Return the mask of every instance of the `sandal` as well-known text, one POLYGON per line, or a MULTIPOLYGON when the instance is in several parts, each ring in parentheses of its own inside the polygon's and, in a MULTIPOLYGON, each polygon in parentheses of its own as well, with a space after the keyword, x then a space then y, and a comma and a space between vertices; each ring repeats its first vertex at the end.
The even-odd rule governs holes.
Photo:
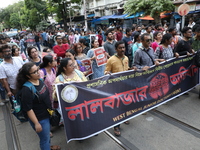
POLYGON ((120 130, 117 126, 115 129, 114 127, 114 133, 116 136, 120 136, 121 135, 120 130))
POLYGON ((124 124, 129 125, 131 123, 129 121, 125 121, 124 124))
POLYGON ((53 145, 49 147, 51 148, 49 149, 54 150, 61 150, 61 147, 57 145, 53 145))

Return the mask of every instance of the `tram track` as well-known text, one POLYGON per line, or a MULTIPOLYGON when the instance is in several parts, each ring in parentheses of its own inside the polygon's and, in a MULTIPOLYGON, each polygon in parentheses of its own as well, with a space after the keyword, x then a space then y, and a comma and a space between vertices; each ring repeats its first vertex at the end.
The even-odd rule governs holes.
POLYGON ((11 111, 10 108, 10 104, 9 102, 4 105, 6 106, 3 106, 3 111, 5 123, 6 129, 6 140, 7 142, 8 150, 21 150, 21 148, 18 136, 17 131, 15 124, 14 119, 10 111, 11 111))
MULTIPOLYGON (((173 117, 158 110, 153 110, 149 111, 150 114, 159 118, 185 131, 195 136, 195 137, 200 138, 200 129, 197 128, 189 124, 178 119, 173 117)), ((104 131, 105 136, 106 135, 122 149, 125 150, 140 150, 133 144, 135 143, 131 143, 126 139, 122 136, 120 137, 116 137, 108 130, 109 131, 104 131)))
POLYGON ((199 138, 200 138, 200 129, 197 128, 191 125, 180 120, 169 115, 157 110, 153 110, 149 112, 151 113, 151 114, 157 117, 158 117, 163 120, 169 123, 174 125, 179 128, 199 138))

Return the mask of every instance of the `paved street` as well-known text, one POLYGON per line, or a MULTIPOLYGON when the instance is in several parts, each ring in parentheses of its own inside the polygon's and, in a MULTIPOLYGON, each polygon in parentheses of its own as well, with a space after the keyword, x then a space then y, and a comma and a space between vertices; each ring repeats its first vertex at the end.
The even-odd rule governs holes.
MULTIPOLYGON (((105 132, 91 138, 83 141, 84 142, 73 141, 67 144, 64 131, 64 127, 54 128, 52 130, 53 133, 52 144, 60 145, 62 148, 62 150, 119 150, 123 149, 132 150, 199 150, 200 144, 199 140, 200 138, 200 119, 199 115, 200 111, 199 107, 200 105, 200 99, 198 99, 198 89, 196 88, 189 92, 189 95, 183 95, 147 113, 147 115, 141 115, 131 120, 130 121, 130 125, 121 124, 121 137, 117 138, 113 135, 113 129, 110 129, 106 134, 105 132)), ((39 150, 39 140, 37 136, 32 129, 28 123, 21 123, 17 120, 14 119, 16 126, 19 139, 22 150, 39 150)), ((8 120, 4 118, 6 111, 5 112, 6 106, 2 106, 4 107, 0 107, 0 127, 1 125, 0 133, 0 141, 1 145, 0 150, 9 150, 12 148, 9 148, 10 143, 8 142, 10 139, 8 128, 9 126, 5 125, 5 121, 8 120)))

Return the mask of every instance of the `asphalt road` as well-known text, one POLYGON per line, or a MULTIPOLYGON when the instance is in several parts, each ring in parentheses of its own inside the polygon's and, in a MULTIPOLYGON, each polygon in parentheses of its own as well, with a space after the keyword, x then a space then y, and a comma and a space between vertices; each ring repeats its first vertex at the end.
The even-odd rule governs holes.
MULTIPOLYGON (((150 111, 145 115, 141 115, 130 120, 130 125, 122 124, 121 127, 121 136, 116 138, 113 134, 113 129, 109 129, 109 130, 91 138, 87 139, 82 142, 74 141, 67 143, 65 138, 64 127, 60 127, 52 128, 53 135, 54 135, 50 142, 54 145, 60 145, 63 150, 130 150, 200 150, 200 116, 199 118, 200 110, 200 100, 198 97, 198 87, 189 92, 189 95, 183 95, 169 102, 160 106, 155 109, 150 111)), ((17 130, 18 137, 20 145, 22 150, 39 150, 39 139, 36 134, 30 126, 28 122, 26 123, 21 123, 14 118, 14 124, 17 130)), ((12 141, 13 137, 9 128, 10 128, 8 116, 9 111, 5 111, 9 108, 5 106, 1 106, 0 109, 0 145, 1 143, 0 150, 13 150, 12 141)))

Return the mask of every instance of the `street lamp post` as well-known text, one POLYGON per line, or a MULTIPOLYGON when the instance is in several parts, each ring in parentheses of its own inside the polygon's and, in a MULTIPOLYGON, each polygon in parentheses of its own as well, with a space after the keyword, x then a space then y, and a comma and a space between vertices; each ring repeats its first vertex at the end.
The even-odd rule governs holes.
MULTIPOLYGON (((182 26, 181 28, 182 30, 185 24, 185 16, 186 15, 182 16, 182 26)), ((186 2, 186 0, 183 0, 183 4, 187 3, 186 2)))
POLYGON ((84 6, 84 18, 86 31, 88 31, 87 17, 86 6, 86 0, 83 0, 84 6))

